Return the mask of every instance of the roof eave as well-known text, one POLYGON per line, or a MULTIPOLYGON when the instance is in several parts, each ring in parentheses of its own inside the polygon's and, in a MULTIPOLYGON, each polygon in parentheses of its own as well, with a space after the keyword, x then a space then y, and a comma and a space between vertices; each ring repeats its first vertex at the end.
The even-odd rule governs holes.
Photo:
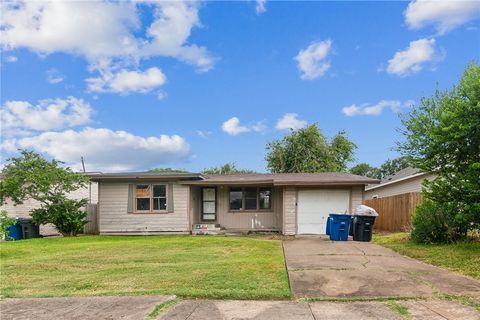
POLYGON ((203 176, 199 175, 184 174, 180 175, 158 175, 157 176, 153 175, 120 175, 116 176, 112 175, 98 175, 90 176, 90 180, 96 182, 102 182, 113 181, 117 182, 130 181, 175 181, 179 180, 192 179, 191 181, 194 181, 203 179, 203 176))
POLYGON ((273 180, 266 180, 244 181, 210 181, 207 179, 208 180, 190 181, 182 181, 181 184, 186 185, 233 185, 231 186, 238 185, 257 185, 261 184, 266 185, 272 185, 274 184, 273 180))
POLYGON ((328 181, 320 182, 310 181, 312 182, 306 181, 290 181, 286 182, 280 181, 282 182, 274 182, 275 187, 276 186, 344 186, 361 185, 365 185, 374 183, 378 183, 380 182, 364 181, 328 181))

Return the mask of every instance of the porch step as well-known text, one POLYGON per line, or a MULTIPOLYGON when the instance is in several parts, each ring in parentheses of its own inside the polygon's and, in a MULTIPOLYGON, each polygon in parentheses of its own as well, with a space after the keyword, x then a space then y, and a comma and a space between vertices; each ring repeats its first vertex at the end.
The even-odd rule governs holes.
POLYGON ((203 235, 210 234, 208 235, 224 234, 225 232, 219 225, 213 224, 194 224, 193 227, 192 234, 195 235, 203 235))

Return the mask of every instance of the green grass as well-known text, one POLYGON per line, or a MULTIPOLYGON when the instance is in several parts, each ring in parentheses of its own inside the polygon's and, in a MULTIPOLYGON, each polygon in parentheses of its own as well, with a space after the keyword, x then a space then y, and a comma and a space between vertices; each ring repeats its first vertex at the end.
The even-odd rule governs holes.
POLYGON ((386 302, 387 307, 391 310, 404 318, 410 318, 411 316, 409 311, 408 308, 396 301, 390 301, 386 302))
POLYGON ((448 269, 455 272, 475 278, 480 280, 480 242, 464 242, 449 244, 439 244, 441 245, 425 244, 419 245, 409 240, 407 233, 392 233, 394 234, 374 235, 374 242, 381 245, 389 248, 401 254, 441 267, 448 269))
POLYGON ((227 299, 285 299, 291 297, 284 262, 281 242, 277 240, 268 240, 239 237, 145 236, 122 237, 118 236, 85 236, 76 238, 55 238, 35 239, 0 243, 0 293, 2 297, 35 297, 68 296, 167 294, 174 294, 180 297, 227 299))
POLYGON ((168 310, 169 309, 180 302, 180 300, 176 299, 174 300, 168 300, 155 306, 155 307, 152 311, 145 319, 146 320, 152 320, 157 319, 160 314, 161 313, 168 310))

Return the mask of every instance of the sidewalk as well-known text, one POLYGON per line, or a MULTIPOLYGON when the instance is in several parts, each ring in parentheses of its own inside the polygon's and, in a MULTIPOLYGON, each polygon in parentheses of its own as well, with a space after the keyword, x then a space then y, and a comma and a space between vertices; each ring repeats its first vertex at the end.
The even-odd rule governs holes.
POLYGON ((164 320, 233 320, 245 319, 266 320, 270 319, 281 320, 340 320, 349 319, 364 320, 375 319, 390 320, 405 319, 452 320, 480 320, 480 314, 473 308, 451 301, 429 300, 412 300, 392 302, 381 302, 377 301, 363 302, 309 302, 277 301, 225 301, 197 300, 195 301, 184 301, 171 308, 160 315, 157 319, 164 320), (402 315, 399 311, 395 311, 393 305, 406 307, 406 314, 402 315))
MULTIPOLYGON (((372 319, 393 320, 407 319, 450 320, 480 320, 480 314, 473 308, 454 301, 428 300, 377 301, 359 302, 313 302, 277 301, 244 301, 212 300, 184 300, 171 307, 161 311, 157 318, 163 320, 227 320, 252 319, 259 320, 266 319, 285 320, 289 319, 300 320, 372 319), (403 315, 399 309, 404 309, 403 315)), ((168 296, 136 296, 134 297, 95 297, 61 298, 17 299, 7 299, 0 301, 0 319, 5 320, 14 319, 18 320, 83 319, 87 320, 118 319, 145 319, 157 306, 174 297, 168 296)))

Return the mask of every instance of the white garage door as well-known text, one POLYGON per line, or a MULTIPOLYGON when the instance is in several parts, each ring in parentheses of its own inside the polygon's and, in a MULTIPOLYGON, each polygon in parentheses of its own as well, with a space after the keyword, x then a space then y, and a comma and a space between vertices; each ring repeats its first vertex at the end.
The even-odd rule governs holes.
POLYGON ((298 210, 297 212, 298 234, 326 234, 326 225, 327 219, 330 213, 344 213, 345 211, 349 211, 349 190, 302 190, 298 192, 298 210))

